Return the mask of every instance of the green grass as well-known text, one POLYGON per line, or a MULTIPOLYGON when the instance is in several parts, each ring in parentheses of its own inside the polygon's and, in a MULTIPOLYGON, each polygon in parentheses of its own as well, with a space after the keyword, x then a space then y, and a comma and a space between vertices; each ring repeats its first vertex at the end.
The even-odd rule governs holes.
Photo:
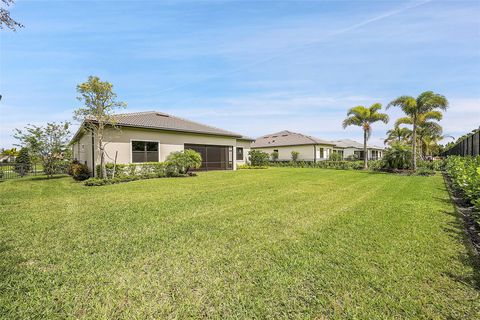
POLYGON ((32 178, 0 182, 0 316, 7 319, 50 318, 89 318, 93 319, 144 318, 357 318, 361 319, 424 318, 478 319, 480 312, 479 269, 465 239, 461 223, 450 202, 441 176, 425 177, 315 169, 272 168, 265 170, 249 170, 201 173, 195 178, 153 179, 101 187, 85 187, 67 177, 49 180, 32 178))

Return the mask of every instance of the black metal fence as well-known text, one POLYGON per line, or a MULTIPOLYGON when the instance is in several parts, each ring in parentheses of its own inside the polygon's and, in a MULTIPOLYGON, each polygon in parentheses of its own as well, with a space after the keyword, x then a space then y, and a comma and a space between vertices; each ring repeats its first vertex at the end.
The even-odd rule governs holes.
POLYGON ((455 155, 466 156, 476 156, 480 155, 480 130, 477 130, 475 133, 471 134, 467 137, 455 144, 454 146, 443 152, 443 156, 455 155))
POLYGON ((43 174, 43 169, 40 165, 34 164, 28 165, 21 163, 0 163, 0 180, 12 179, 19 178, 27 176, 33 176, 43 174))

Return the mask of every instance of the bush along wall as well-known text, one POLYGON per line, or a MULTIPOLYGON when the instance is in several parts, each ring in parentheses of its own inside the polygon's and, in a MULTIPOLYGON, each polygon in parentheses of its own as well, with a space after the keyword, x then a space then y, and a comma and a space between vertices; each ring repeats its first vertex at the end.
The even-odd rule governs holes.
MULTIPOLYGON (((328 161, 320 161, 316 162, 308 161, 280 161, 270 162, 268 166, 277 167, 286 167, 309 168, 321 168, 332 169, 355 170, 359 170, 363 169, 363 161, 328 161)), ((373 170, 377 168, 380 169, 381 165, 379 159, 374 161, 369 161, 369 168, 373 170)))
POLYGON ((469 156, 464 157, 460 156, 449 156, 445 161, 445 170, 452 182, 452 186, 456 191, 460 191, 471 204, 474 205, 477 212, 477 221, 480 221, 480 217, 478 213, 480 210, 480 156, 473 157, 469 156))
MULTIPOLYGON (((97 186, 113 184, 138 180, 155 178, 176 177, 186 177, 196 175, 191 173, 187 174, 180 173, 177 165, 167 162, 144 162, 146 163, 126 164, 119 164, 115 165, 111 163, 106 164, 107 174, 107 179, 95 178, 90 178, 83 183, 87 186, 97 186)), ((100 175, 100 166, 97 164, 96 171, 97 178, 100 175)))

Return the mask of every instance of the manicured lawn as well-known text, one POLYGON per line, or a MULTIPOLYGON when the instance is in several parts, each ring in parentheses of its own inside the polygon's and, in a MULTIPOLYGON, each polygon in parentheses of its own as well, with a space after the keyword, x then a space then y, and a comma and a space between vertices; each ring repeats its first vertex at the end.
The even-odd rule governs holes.
POLYGON ((461 224, 450 202, 441 177, 412 177, 352 171, 313 169, 272 168, 265 170, 201 173, 197 178, 155 179, 101 187, 85 187, 69 178, 46 180, 35 178, 0 182, 0 317, 10 319, 47 318, 239 318, 349 318, 372 319, 397 318, 425 318, 478 319, 480 315, 479 269, 464 240, 461 224))

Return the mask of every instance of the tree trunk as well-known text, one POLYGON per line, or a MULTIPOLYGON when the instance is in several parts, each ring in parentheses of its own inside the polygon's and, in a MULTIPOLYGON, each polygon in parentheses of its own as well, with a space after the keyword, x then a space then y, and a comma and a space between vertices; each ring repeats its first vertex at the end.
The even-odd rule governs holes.
POLYGON ((100 178, 105 179, 107 178, 106 166, 105 161, 105 154, 103 144, 103 137, 100 133, 98 136, 98 149, 100 153, 100 178))
POLYGON ((417 126, 416 121, 417 123, 416 117, 414 117, 413 126, 413 130, 412 135, 413 133, 412 144, 413 151, 412 153, 413 157, 412 162, 413 170, 416 171, 417 167, 417 147, 416 145, 417 141, 416 132, 417 126))
POLYGON ((368 168, 368 158, 367 141, 367 132, 368 131, 364 130, 364 162, 364 169, 367 170, 368 168))

